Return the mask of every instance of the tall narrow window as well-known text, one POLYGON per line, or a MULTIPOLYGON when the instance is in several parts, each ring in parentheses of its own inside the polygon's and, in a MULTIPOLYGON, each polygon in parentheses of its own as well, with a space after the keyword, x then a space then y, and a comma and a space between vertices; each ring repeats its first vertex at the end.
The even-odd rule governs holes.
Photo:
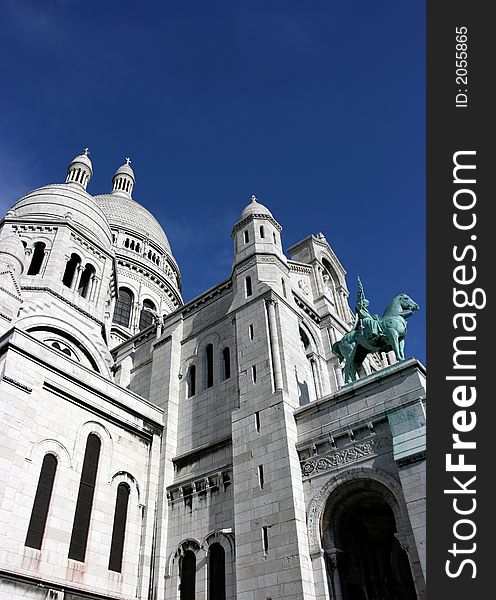
POLYGON ((196 558, 195 553, 191 550, 187 550, 182 557, 180 564, 180 600, 195 600, 196 576, 196 558))
POLYGON ((225 347, 222 352, 223 364, 223 372, 224 378, 225 380, 230 378, 231 376, 231 366, 230 351, 229 347, 225 347))
POLYGON ((226 600, 225 564, 225 551, 221 544, 216 542, 209 547, 208 558, 208 600, 226 600))
POLYGON ((67 262, 62 281, 63 285, 64 285, 70 288, 72 286, 77 269, 81 262, 81 258, 76 254, 72 253, 69 261, 67 262))
POLYGON ((261 238, 265 238, 265 233, 264 226, 260 226, 260 236, 261 238))
POLYGON ((116 503, 115 507, 110 556, 109 561, 109 571, 122 572, 122 564, 124 544, 130 488, 128 484, 124 483, 120 483, 117 489, 116 503))
POLYGON ((254 327, 251 323, 251 325, 249 325, 249 336, 250 340, 253 340, 254 338, 254 327))
POLYGON ((286 291, 286 287, 284 278, 281 279, 283 295, 286 299, 287 296, 286 291))
POLYGON ((32 259, 28 270, 27 275, 36 275, 40 272, 44 258, 45 254, 45 244, 42 242, 36 242, 34 245, 34 250, 32 259))
POLYGON ((82 274, 78 287, 78 292, 83 298, 87 298, 91 285, 92 278, 95 274, 95 268, 90 264, 86 264, 85 268, 82 274))
POLYGON ((245 244, 249 242, 249 234, 248 230, 245 230, 243 234, 244 238, 244 242, 245 244))
POLYGON ((245 291, 246 297, 248 297, 252 295, 252 282, 251 277, 246 277, 245 282, 245 291))
POLYGON ((156 311, 155 305, 150 299, 144 299, 143 306, 141 310, 140 316, 139 327, 140 331, 147 328, 153 324, 153 312, 150 311, 156 311))
POLYGON ((49 508, 57 466, 57 460, 55 456, 51 454, 46 454, 43 460, 34 501, 26 538, 25 545, 32 548, 41 549, 49 508))
POLYGON ((195 395, 196 391, 196 366, 194 365, 190 365, 188 372, 187 387, 188 385, 188 397, 191 397, 195 395))
POLYGON ((213 386, 213 344, 208 344, 205 349, 206 369, 206 387, 209 388, 213 386))
POLYGON ((263 465, 259 465, 258 468, 259 485, 260 489, 263 489, 264 485, 264 472, 263 465))
POLYGON ((121 325, 125 327, 129 327, 131 314, 131 310, 133 301, 133 295, 131 291, 126 288, 120 288, 118 298, 116 302, 113 317, 113 322, 121 325))
POLYGON ((267 554, 269 547, 268 531, 268 527, 263 525, 262 530, 262 542, 264 554, 267 554))
POLYGON ((77 561, 84 562, 85 558, 92 506, 95 488, 96 478, 101 446, 101 442, 98 436, 94 434, 89 434, 87 441, 80 483, 73 526, 69 551, 69 558, 77 561))
POLYGON ((253 383, 256 383, 257 379, 257 374, 256 365, 251 366, 252 378, 253 383))
POLYGON ((258 432, 259 434, 261 425, 260 420, 260 415, 259 411, 256 411, 255 414, 255 422, 257 434, 258 432))

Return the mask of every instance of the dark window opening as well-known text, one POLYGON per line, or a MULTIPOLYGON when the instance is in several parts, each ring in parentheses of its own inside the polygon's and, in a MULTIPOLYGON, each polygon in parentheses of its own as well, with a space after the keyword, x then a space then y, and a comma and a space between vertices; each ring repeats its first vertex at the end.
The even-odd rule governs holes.
POLYGON ((46 524, 58 461, 54 455, 50 454, 46 454, 43 460, 32 510, 26 538, 25 545, 32 548, 41 549, 46 524))
POLYGON ((249 241, 249 234, 248 230, 245 230, 243 236, 244 234, 244 243, 248 243, 249 241))
POLYGON ((265 233, 264 226, 260 226, 260 236, 261 238, 265 238, 265 233))
POLYGON ((263 548, 264 554, 266 554, 269 548, 268 531, 268 527, 263 525, 262 530, 262 538, 263 548))
POLYGON ((205 349, 206 363, 206 387, 209 388, 213 386, 213 344, 208 344, 205 349))
POLYGON ((87 441, 78 495, 72 532, 68 557, 76 561, 84 562, 85 558, 93 500, 95 488, 97 471, 101 447, 101 442, 98 436, 94 434, 89 434, 87 441))
POLYGON ((256 411, 255 414, 255 418, 256 430, 258 434, 260 431, 260 415, 259 411, 256 411))
POLYGON ((252 379, 253 383, 256 383, 257 379, 257 372, 256 365, 254 365, 251 367, 252 375, 252 379))
POLYGON ((263 465, 259 465, 258 467, 259 485, 260 489, 263 489, 264 485, 264 472, 263 465))
POLYGON ((245 282, 245 287, 246 297, 248 297, 252 295, 252 284, 251 277, 246 277, 245 282))
POLYGON ((188 385, 188 397, 191 397, 195 395, 196 391, 196 366, 194 365, 190 365, 188 372, 187 387, 188 385))
POLYGON ((139 327, 140 331, 145 329, 153 324, 153 313, 149 311, 156 311, 154 303, 150 300, 146 299, 143 303, 143 307, 141 311, 140 316, 139 327))
POLYGON ((45 244, 42 242, 36 242, 34 245, 34 251, 32 259, 28 270, 27 275, 36 275, 40 272, 43 262, 45 254, 45 244))
POLYGON ((191 550, 187 550, 184 554, 180 562, 180 600, 195 600, 196 576, 196 558, 195 553, 191 550))
POLYGON ((116 503, 115 508, 109 563, 109 570, 120 572, 122 571, 122 564, 127 516, 130 488, 128 484, 124 483, 120 483, 117 489, 116 503))
POLYGON ((73 253, 70 258, 66 265, 66 266, 62 281, 63 285, 64 285, 70 288, 72 286, 77 269, 81 262, 81 258, 77 254, 73 253))
POLYGON ((229 347, 225 347, 223 350, 222 354, 223 362, 224 374, 224 378, 225 380, 230 378, 231 376, 230 351, 229 347))
POLYGON ((115 307, 113 317, 113 322, 121 325, 125 327, 129 327, 133 300, 133 293, 126 288, 119 289, 119 295, 115 307))
POLYGON ((208 556, 208 600, 226 600, 225 561, 225 551, 220 543, 216 542, 210 546, 208 556))

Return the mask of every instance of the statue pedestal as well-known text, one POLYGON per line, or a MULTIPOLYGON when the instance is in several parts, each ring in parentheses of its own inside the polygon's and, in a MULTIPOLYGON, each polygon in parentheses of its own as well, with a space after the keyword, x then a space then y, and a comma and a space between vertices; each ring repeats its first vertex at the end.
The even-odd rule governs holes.
MULTIPOLYGON (((355 502, 370 502, 370 507, 384 499, 383 511, 390 511, 390 519, 394 518, 395 542, 406 553, 418 599, 425 596, 425 408, 426 390, 424 366, 415 359, 407 359, 344 386, 338 391, 294 411, 298 434, 297 446, 303 478, 311 556, 323 548, 339 547, 344 541, 333 537, 339 534, 344 512, 355 502)), ((317 581, 327 581, 321 573, 314 573, 317 581)), ((320 562, 314 561, 314 568, 318 570, 320 562)))

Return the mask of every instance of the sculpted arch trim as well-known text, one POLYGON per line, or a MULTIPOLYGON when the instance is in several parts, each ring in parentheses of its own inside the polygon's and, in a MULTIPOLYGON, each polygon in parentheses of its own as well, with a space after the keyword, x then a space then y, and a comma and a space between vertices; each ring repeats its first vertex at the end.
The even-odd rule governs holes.
POLYGON ((311 501, 308 508, 307 519, 307 528, 309 544, 309 548, 311 556, 322 552, 321 541, 320 522, 328 500, 332 493, 339 487, 345 483, 362 480, 373 480, 383 485, 394 497, 397 503, 396 507, 391 506, 397 520, 397 527, 401 526, 397 519, 401 520, 404 512, 400 484, 391 475, 370 467, 355 467, 333 476, 320 488, 311 501))

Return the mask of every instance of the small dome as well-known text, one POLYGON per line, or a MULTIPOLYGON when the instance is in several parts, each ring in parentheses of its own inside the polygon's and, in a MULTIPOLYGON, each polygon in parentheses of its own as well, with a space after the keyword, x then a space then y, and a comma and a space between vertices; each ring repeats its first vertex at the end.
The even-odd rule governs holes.
POLYGON ((242 220, 249 216, 254 215, 266 215, 272 217, 272 215, 268 208, 258 202, 255 196, 252 196, 251 202, 245 207, 240 216, 240 220, 242 220))
POLYGON ((111 232, 105 215, 96 201, 80 186, 69 184, 51 184, 32 191, 17 202, 13 207, 16 219, 34 221, 41 223, 49 221, 69 221, 89 237, 105 247, 112 243, 111 232))
POLYGON ((121 196, 132 199, 132 194, 135 183, 136 182, 134 172, 130 165, 131 161, 130 158, 126 158, 125 163, 118 168, 112 179, 112 193, 121 196))
POLYGON ((129 161, 119 167, 114 175, 114 177, 120 174, 125 174, 131 176, 135 181, 135 175, 133 170, 130 164, 130 159, 126 159, 126 161, 129 161))
POLYGON ((88 149, 85 149, 83 153, 77 156, 71 161, 71 165, 75 163, 78 163, 86 165, 90 170, 92 173, 92 163, 89 157, 89 153, 88 149))
POLYGON ((67 173, 66 183, 71 184, 76 184, 80 186, 85 190, 86 190, 88 183, 91 178, 93 173, 91 161, 89 157, 89 152, 88 148, 84 148, 83 153, 74 158, 68 166, 67 173))
POLYGON ((129 197, 119 194, 101 194, 93 197, 106 216, 111 227, 117 229, 122 227, 130 231, 134 231, 139 235, 145 239, 149 239, 154 242, 170 254, 172 254, 170 246, 166 235, 160 224, 154 216, 143 206, 129 197))

